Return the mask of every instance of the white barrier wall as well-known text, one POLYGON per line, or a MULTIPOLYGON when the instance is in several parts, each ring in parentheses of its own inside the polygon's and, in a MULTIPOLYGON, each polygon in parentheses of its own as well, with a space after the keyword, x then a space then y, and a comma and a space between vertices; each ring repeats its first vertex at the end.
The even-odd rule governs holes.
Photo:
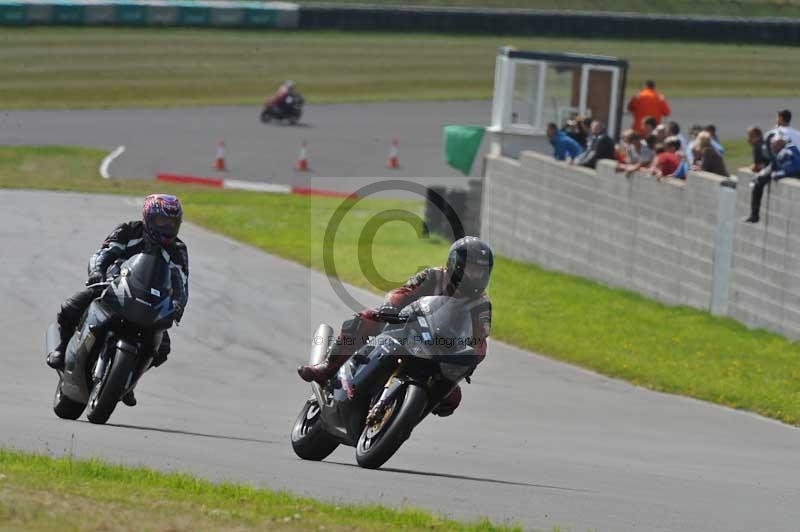
MULTIPOLYGON (((779 332, 791 338, 800 338, 800 181, 793 179, 784 179, 765 190, 761 213, 761 223, 755 225, 738 223, 735 230, 729 310, 730 316, 749 325, 779 332)), ((737 192, 737 210, 743 215, 750 210, 750 187, 742 185, 737 192)), ((739 172, 739 182, 746 184, 752 175, 747 172, 739 172)))
POLYGON ((783 183, 772 189, 770 213, 776 221, 768 226, 745 227, 739 221, 749 208, 749 188, 744 186, 738 191, 722 184, 727 179, 704 172, 692 173, 686 183, 676 180, 661 181, 642 173, 629 178, 615 172, 613 161, 600 161, 597 171, 571 166, 534 152, 522 152, 519 161, 499 156, 488 156, 483 196, 481 235, 503 256, 626 288, 669 304, 681 304, 733 316, 749 324, 766 327, 799 338, 800 327, 791 331, 783 325, 789 301, 796 309, 792 317, 800 316, 800 275, 793 277, 787 272, 797 264, 788 260, 789 248, 800 254, 800 239, 788 238, 792 204, 799 205, 795 216, 800 217, 800 185, 783 183), (777 202, 775 188, 783 188, 782 193, 798 195, 777 202), (782 307, 764 298, 785 297, 788 302, 782 307), (769 254, 759 263, 752 255, 768 248, 769 254), (770 236, 755 249, 755 240, 768 231, 770 236), (780 296, 790 285, 797 297, 780 296), (771 261, 779 261, 783 270, 772 271, 771 261), (779 277, 760 280, 766 270, 779 277), (767 296, 760 283, 775 288, 767 296))

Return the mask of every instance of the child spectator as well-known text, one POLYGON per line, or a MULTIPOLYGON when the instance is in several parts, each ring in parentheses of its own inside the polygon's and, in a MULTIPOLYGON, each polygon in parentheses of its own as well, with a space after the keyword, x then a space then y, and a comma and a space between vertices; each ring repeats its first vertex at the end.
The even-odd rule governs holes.
POLYGON ((713 147, 711 135, 706 131, 702 131, 697 136, 693 150, 694 164, 692 168, 696 170, 709 172, 724 176, 729 177, 722 155, 713 147))
POLYGON ((563 131, 559 130, 554 122, 548 124, 546 132, 550 142, 554 149, 554 158, 562 162, 568 158, 572 161, 580 155, 583 150, 580 145, 563 131))
POLYGON ((760 208, 764 187, 772 180, 776 181, 788 177, 800 177, 800 149, 780 135, 774 135, 770 144, 771 153, 775 156, 774 162, 762 169, 750 184, 753 188, 751 199, 751 214, 744 222, 751 223, 758 223, 760 219, 760 208))
POLYGON ((671 113, 670 107, 663 95, 655 91, 655 83, 651 80, 647 80, 644 87, 636 96, 632 97, 627 106, 627 110, 633 114, 633 123, 632 128, 642 135, 647 134, 643 128, 643 119, 648 116, 653 117, 657 126, 666 117, 668 117, 671 113))
POLYGON ((675 137, 670 137, 666 143, 661 143, 657 144, 655 149, 656 155, 652 170, 652 174, 662 178, 675 176, 681 165, 681 161, 676 153, 680 146, 679 142, 675 137))
POLYGON ((758 172, 768 165, 771 160, 769 147, 765 141, 762 130, 758 127, 754 126, 747 129, 747 141, 752 147, 753 162, 750 168, 752 172, 758 172))

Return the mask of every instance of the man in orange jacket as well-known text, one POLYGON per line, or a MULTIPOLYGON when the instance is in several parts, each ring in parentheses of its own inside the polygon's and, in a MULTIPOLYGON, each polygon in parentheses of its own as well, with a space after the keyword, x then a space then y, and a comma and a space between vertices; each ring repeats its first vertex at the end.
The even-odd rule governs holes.
POLYGON ((642 121, 648 116, 653 117, 659 125, 664 118, 670 116, 671 110, 666 100, 663 95, 655 91, 655 84, 651 79, 645 82, 645 86, 636 96, 632 97, 627 106, 627 110, 633 114, 634 120, 632 128, 636 131, 643 135, 644 133, 642 121))

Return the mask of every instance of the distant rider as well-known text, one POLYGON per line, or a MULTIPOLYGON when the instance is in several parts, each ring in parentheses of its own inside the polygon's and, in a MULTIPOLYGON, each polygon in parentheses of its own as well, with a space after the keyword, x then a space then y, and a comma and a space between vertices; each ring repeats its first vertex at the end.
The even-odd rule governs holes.
POLYGON ((286 105, 287 99, 290 97, 296 97, 297 93, 294 82, 291 80, 287 80, 282 84, 278 90, 267 102, 267 106, 276 107, 274 108, 283 109, 286 105))
MULTIPOLYGON (((178 312, 175 321, 179 322, 188 299, 188 255, 186 245, 177 237, 182 221, 182 207, 177 197, 163 194, 155 194, 145 197, 141 221, 132 221, 120 224, 108 235, 97 252, 89 260, 87 288, 75 294, 64 302, 57 317, 60 334, 60 344, 48 355, 47 364, 55 369, 63 369, 67 345, 87 308, 102 292, 103 288, 88 286, 105 281, 107 269, 118 260, 125 260, 137 254, 159 248, 167 254, 172 274, 173 298, 178 312)), ((157 367, 165 362, 171 346, 169 335, 165 330, 158 352, 154 356, 152 367, 157 367)), ((121 399, 127 406, 135 406, 136 400, 132 390, 121 399)))
MULTIPOLYGON (((326 360, 317 365, 300 367, 297 372, 304 381, 323 383, 332 377, 341 366, 360 348, 364 345, 369 337, 380 333, 384 322, 396 317, 404 307, 423 297, 437 295, 449 295, 458 299, 471 309, 474 347, 481 360, 486 356, 486 339, 489 335, 491 324, 491 302, 485 292, 493 266, 493 255, 489 246, 477 237, 468 236, 455 241, 450 248, 445 268, 429 268, 421 271, 411 278, 402 286, 392 290, 386 295, 384 304, 378 308, 361 311, 343 323, 339 336, 329 351, 326 360)), ((439 405, 432 413, 441 416, 449 416, 461 403, 461 389, 457 386, 439 405)))

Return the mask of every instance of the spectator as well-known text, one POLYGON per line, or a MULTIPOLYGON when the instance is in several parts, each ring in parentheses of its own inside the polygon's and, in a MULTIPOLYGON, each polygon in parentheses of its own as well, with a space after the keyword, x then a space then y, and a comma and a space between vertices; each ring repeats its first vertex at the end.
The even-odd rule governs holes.
POLYGON ((670 121, 667 125, 667 129, 668 137, 674 137, 678 140, 680 144, 680 148, 679 153, 682 153, 685 157, 687 154, 687 148, 689 145, 687 140, 685 136, 681 134, 681 130, 679 124, 674 121, 670 121))
POLYGON ((556 160, 564 161, 568 158, 572 160, 579 156, 582 151, 581 146, 564 132, 558 129, 555 123, 548 123, 546 132, 550 142, 554 149, 554 156, 556 160))
POLYGON ((586 148, 588 133, 588 128, 585 128, 583 124, 584 118, 579 116, 572 120, 568 120, 563 127, 563 131, 580 145, 582 149, 586 148))
POLYGON ((758 223, 760 219, 760 207, 764 187, 772 180, 776 181, 788 177, 800 177, 800 149, 781 136, 777 135, 771 138, 770 149, 775 158, 773 162, 760 171, 750 184, 753 188, 751 199, 751 214, 744 222, 751 223, 758 223))
POLYGON ((643 128, 643 121, 645 117, 649 116, 653 117, 657 125, 661 122, 664 117, 668 117, 671 113, 670 107, 663 95, 655 92, 655 84, 651 79, 645 82, 645 87, 635 96, 628 103, 627 110, 633 114, 633 123, 632 128, 642 135, 646 134, 643 128))
POLYGON ((747 129, 747 141, 752 147, 753 162, 750 168, 752 172, 758 172, 767 166, 771 160, 770 148, 764 138, 762 130, 758 127, 753 126, 747 129))
POLYGON ((703 130, 707 132, 711 137, 711 143, 714 148, 720 155, 724 155, 724 147, 720 144, 716 135, 716 129, 715 125, 711 124, 706 126, 703 130))
POLYGON ((677 152, 680 146, 679 142, 675 137, 670 137, 666 143, 661 143, 657 144, 655 149, 656 155, 652 170, 652 174, 662 178, 675 176, 681 165, 681 161, 676 152, 677 152))
POLYGON ((641 137, 639 133, 629 128, 624 134, 625 162, 618 165, 617 171, 624 171, 628 178, 636 171, 651 164, 654 157, 653 151, 646 142, 641 137))
POLYGON ((648 116, 643 119, 642 124, 642 130, 640 133, 644 139, 654 134, 655 130, 658 125, 658 123, 655 118, 651 116, 648 116))
POLYGON ((695 145, 697 136, 703 129, 701 125, 695 124, 690 127, 689 133, 689 138, 687 143, 684 148, 686 155, 687 161, 690 166, 693 166, 694 162, 695 145))
POLYGON ((791 110, 785 109, 784 110, 778 111, 776 115, 776 127, 772 131, 778 133, 787 142, 789 142, 794 145, 800 147, 800 132, 790 126, 792 118, 791 110))
POLYGON ((613 140, 606 134, 605 125, 600 121, 596 120, 591 123, 591 135, 588 140, 586 151, 579 156, 575 163, 586 167, 595 168, 598 160, 603 159, 615 159, 615 148, 613 140))
POLYGON ((713 147, 711 135, 707 131, 703 131, 698 134, 693 149, 694 164, 693 169, 717 174, 722 176, 729 177, 722 155, 713 147))
POLYGON ((668 135, 667 132, 667 128, 664 124, 660 124, 655 127, 653 134, 655 135, 656 143, 664 144, 668 135))

